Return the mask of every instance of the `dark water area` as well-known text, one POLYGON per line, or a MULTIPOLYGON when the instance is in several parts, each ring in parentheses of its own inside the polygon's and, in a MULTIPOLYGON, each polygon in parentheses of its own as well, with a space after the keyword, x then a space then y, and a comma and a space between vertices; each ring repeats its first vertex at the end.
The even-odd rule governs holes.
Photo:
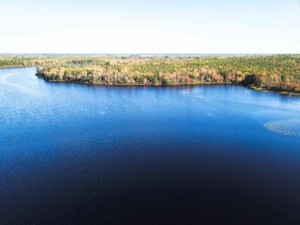
POLYGON ((155 87, 106 87, 46 82, 34 76, 35 68, 0 70, 0 225, 59 225, 130 224, 134 225, 191 224, 241 224, 246 225, 285 224, 300 224, 300 136, 271 132, 263 125, 271 121, 300 120, 300 97, 284 96, 274 93, 267 93, 251 91, 247 94, 248 89, 236 86, 155 87))

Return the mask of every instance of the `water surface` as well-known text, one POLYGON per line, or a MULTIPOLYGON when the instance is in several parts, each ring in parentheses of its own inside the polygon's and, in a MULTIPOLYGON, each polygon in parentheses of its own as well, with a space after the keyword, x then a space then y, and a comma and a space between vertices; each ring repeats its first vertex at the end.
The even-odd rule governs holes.
POLYGON ((300 120, 300 97, 282 96, 278 94, 251 91, 246 95, 247 89, 235 86, 155 87, 106 87, 46 82, 34 76, 35 68, 0 70, 0 225, 20 225, 133 224, 270 224, 300 224, 300 137, 283 135, 266 129, 264 125, 271 121, 300 120))

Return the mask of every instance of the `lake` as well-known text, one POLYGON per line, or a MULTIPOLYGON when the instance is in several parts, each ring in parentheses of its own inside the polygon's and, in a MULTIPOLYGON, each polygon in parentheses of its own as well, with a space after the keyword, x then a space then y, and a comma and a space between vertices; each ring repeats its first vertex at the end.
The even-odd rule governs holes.
POLYGON ((211 86, 151 87, 109 87, 47 82, 35 76, 35 68, 0 69, 0 225, 60 225, 129 224, 134 225, 149 224, 252 224, 300 224, 300 97, 284 96, 274 93, 255 92, 242 87, 218 85, 211 86))

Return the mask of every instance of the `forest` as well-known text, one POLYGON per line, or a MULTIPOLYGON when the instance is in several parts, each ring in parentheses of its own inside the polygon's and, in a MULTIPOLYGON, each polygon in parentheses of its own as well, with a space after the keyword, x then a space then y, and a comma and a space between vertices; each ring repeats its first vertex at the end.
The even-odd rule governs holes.
POLYGON ((221 84, 228 84, 243 85, 257 90, 270 91, 276 91, 285 94, 300 94, 300 55, 255 55, 253 56, 203 56, 199 57, 161 56, 148 57, 136 56, 22 56, 0 57, 0 68, 15 67, 24 67, 33 66, 37 67, 37 71, 36 75, 48 81, 67 82, 74 82, 98 85, 148 85, 152 86, 171 85, 221 84))

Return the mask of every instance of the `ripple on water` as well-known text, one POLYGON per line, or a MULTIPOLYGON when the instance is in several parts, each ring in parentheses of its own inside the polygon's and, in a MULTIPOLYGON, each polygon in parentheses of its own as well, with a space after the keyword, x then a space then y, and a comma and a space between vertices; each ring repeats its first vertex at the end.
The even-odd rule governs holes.
POLYGON ((270 121, 263 125, 268 131, 280 134, 281 135, 292 136, 296 136, 300 137, 300 119, 289 119, 287 120, 270 121))

